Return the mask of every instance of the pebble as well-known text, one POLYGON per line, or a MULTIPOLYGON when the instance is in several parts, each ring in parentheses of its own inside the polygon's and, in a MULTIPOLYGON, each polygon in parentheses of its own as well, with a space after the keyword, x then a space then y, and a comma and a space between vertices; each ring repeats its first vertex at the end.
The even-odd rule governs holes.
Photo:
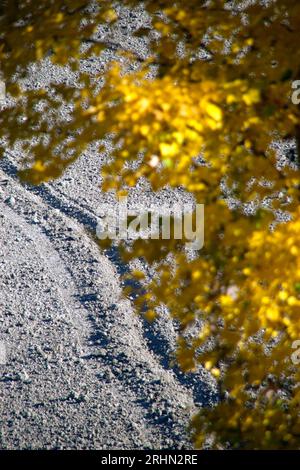
POLYGON ((13 207, 15 205, 16 201, 14 196, 11 196, 9 197, 4 201, 8 204, 13 207))

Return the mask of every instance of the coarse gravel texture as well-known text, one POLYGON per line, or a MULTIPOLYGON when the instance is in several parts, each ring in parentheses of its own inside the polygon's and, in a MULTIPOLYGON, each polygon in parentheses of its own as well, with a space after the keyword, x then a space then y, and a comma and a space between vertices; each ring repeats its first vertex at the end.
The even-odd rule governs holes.
MULTIPOLYGON (((147 324, 135 311, 130 298, 123 297, 120 274, 129 267, 121 264, 114 250, 101 251, 94 240, 99 211, 104 204, 115 204, 111 195, 100 193, 100 168, 107 155, 100 154, 92 147, 56 181, 36 187, 20 184, 17 174, 20 157, 18 149, 8 150, 0 165, 0 342, 7 350, 6 364, 0 364, 0 448, 6 449, 190 449, 191 445, 186 427, 197 406, 212 404, 216 401, 215 383, 202 368, 195 374, 185 375, 169 364, 176 339, 176 328, 163 309, 160 318, 152 324, 147 324)), ((143 39, 132 38, 131 33, 147 20, 142 9, 133 11, 123 10, 120 26, 110 37, 115 42, 132 48, 142 55, 147 54, 147 46, 143 39)), ((166 190, 154 195, 145 184, 131 190, 130 201, 137 207, 147 208, 153 202, 161 206, 189 200, 182 191, 166 190)), ((50 85, 52 81, 74 80, 70 73, 52 65, 46 60, 42 66, 33 65, 29 82, 30 86, 50 85)), ((113 48, 99 59, 82 64, 91 71, 100 70, 115 52, 113 48)), ((108 34, 102 29, 99 34, 108 34)))

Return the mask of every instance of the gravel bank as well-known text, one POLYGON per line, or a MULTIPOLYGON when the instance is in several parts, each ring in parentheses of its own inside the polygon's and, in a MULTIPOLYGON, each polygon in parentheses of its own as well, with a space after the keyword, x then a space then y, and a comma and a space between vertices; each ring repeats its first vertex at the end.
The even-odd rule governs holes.
MULTIPOLYGON (((6 364, 0 364, 0 449, 179 449, 192 447, 185 430, 196 405, 213 402, 215 395, 214 385, 205 371, 201 370, 195 375, 185 376, 170 367, 170 354, 174 348, 175 334, 174 326, 165 312, 154 325, 148 325, 136 314, 130 301, 122 296, 120 278, 122 268, 113 252, 100 252, 90 233, 95 233, 98 212, 103 204, 113 203, 112 196, 100 192, 100 167, 106 156, 97 154, 92 148, 57 181, 34 188, 21 184, 16 175, 19 156, 17 151, 7 153, 0 163, 0 340, 7 350, 6 364)), ((119 29, 111 35, 115 42, 125 44, 143 54, 147 53, 146 44, 129 35, 138 25, 146 21, 142 11, 132 12, 125 10, 119 29)), ((187 199, 180 191, 164 191, 156 195, 144 187, 136 187, 130 194, 131 200, 142 207, 148 207, 152 201, 160 205, 187 199)), ((48 85, 54 80, 58 82, 73 78, 47 62, 41 68, 32 67, 31 83, 48 85)), ((100 70, 114 53, 113 49, 97 61, 83 65, 90 70, 100 70)), ((98 34, 108 34, 103 30, 98 34)))

